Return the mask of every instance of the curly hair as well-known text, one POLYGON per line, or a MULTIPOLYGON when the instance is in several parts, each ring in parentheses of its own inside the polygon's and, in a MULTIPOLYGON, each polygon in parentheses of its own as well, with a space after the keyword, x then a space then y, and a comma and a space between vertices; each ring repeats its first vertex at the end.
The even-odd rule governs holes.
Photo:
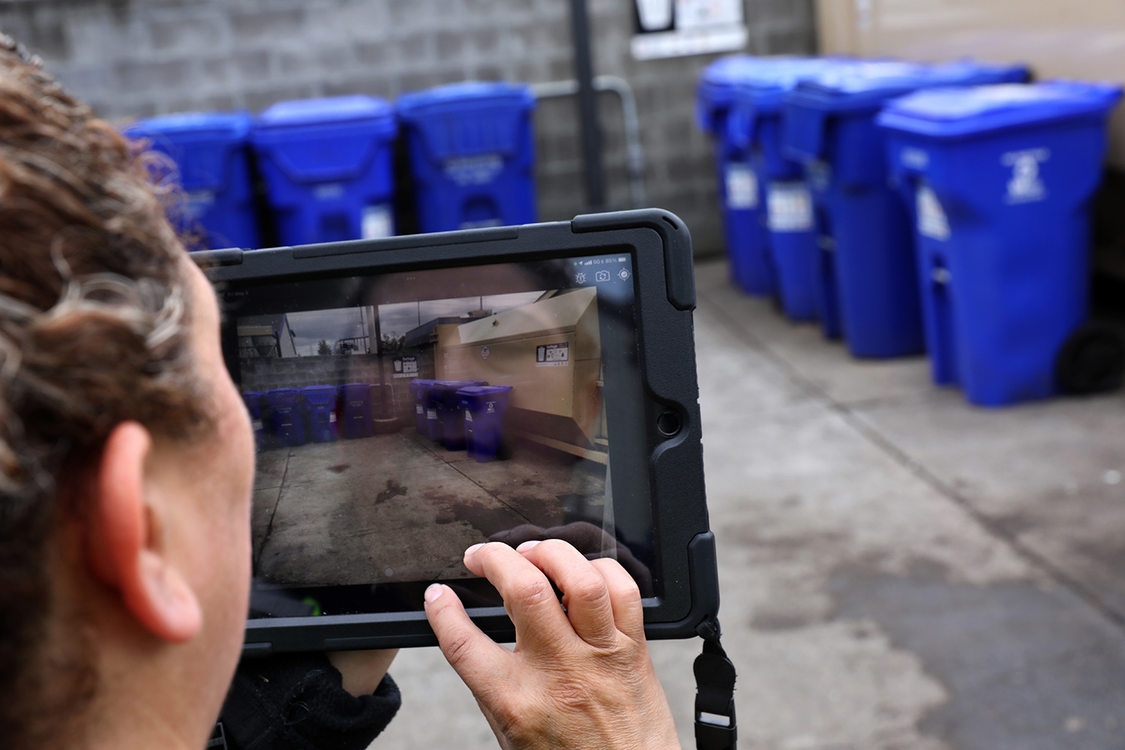
MULTIPOLYGON (((191 312, 183 249, 165 217, 160 192, 150 181, 149 156, 71 96, 12 40, 0 33, 0 745, 11 748, 35 743, 30 716, 43 712, 42 695, 57 691, 59 675, 43 635, 52 612, 46 550, 65 513, 81 513, 81 491, 66 491, 69 480, 96 458, 114 425, 135 419, 158 434, 184 440, 209 424, 203 383, 196 371, 186 323, 191 312)), ((74 676, 71 694, 92 692, 89 680, 74 676)))

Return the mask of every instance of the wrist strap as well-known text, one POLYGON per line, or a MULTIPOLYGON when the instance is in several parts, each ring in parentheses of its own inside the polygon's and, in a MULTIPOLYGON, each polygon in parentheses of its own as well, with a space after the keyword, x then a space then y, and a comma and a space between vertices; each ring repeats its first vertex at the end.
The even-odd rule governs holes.
POLYGON ((696 659, 693 666, 697 687, 695 706, 695 733, 697 750, 735 750, 737 739, 737 730, 734 699, 735 669, 720 643, 721 630, 717 618, 706 619, 696 630, 703 640, 703 651, 696 659))

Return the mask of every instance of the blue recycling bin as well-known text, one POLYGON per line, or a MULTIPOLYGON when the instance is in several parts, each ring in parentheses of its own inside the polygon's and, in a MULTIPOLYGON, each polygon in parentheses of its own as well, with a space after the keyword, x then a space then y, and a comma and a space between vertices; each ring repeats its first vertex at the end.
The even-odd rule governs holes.
POLYGON ((301 392, 307 415, 309 438, 314 442, 331 442, 337 440, 337 387, 330 385, 316 385, 302 388, 301 392))
POLYGON ((1087 318, 1091 201, 1101 176, 1101 164, 1106 148, 1106 120, 1122 91, 1117 85, 1049 82, 1035 84, 941 89, 919 92, 891 103, 877 119, 887 133, 887 152, 893 173, 911 208, 919 258, 919 281, 933 377, 938 384, 960 384, 969 402, 984 406, 999 406, 1048 396, 1056 392, 1055 359, 1065 340, 1087 318))
POLYGON ((428 432, 431 439, 441 443, 447 450, 463 450, 465 445, 464 413, 460 406, 457 391, 470 386, 486 385, 485 381, 435 380, 432 384, 429 395, 427 420, 428 432), (428 416, 431 412, 434 415, 432 419, 428 416))
POLYGON ((264 394, 267 409, 271 435, 279 446, 299 446, 307 443, 307 437, 300 389, 294 388, 271 389, 264 394))
POLYGON ((335 98, 286 101, 272 105, 255 120, 251 138, 277 225, 280 242, 290 245, 393 236, 393 146, 398 127, 392 105, 380 99, 360 95, 335 98))
POLYGON ((131 126, 126 132, 129 137, 149 140, 153 149, 166 155, 175 163, 183 196, 170 206, 170 218, 177 229, 186 236, 190 249, 209 249, 235 247, 254 249, 260 245, 253 197, 254 193, 250 170, 248 140, 252 119, 246 112, 209 112, 176 114, 143 120, 131 126))
POLYGON ((765 206, 759 219, 765 228, 765 261, 760 265, 772 269, 775 291, 786 314, 793 320, 811 320, 818 317, 819 296, 814 293, 816 279, 815 266, 819 252, 812 197, 800 162, 787 158, 782 149, 782 107, 784 95, 800 81, 817 75, 835 65, 848 63, 840 58, 793 58, 778 60, 772 65, 746 71, 735 87, 726 122, 726 138, 732 151, 749 154, 756 183, 765 196, 765 206))
POLYGON ((464 82, 399 96, 397 108, 407 146, 415 188, 419 227, 423 233, 478 227, 522 224, 537 221, 534 173, 534 138, 531 119, 536 100, 529 86, 523 84, 464 82))
MULTIPOLYGON (((427 405, 430 391, 435 380, 429 379, 413 379, 409 386, 410 393, 414 403, 415 423, 416 432, 421 435, 430 435, 427 426, 427 405)), ((434 418, 436 423, 436 411, 434 418)))
POLYGON ((843 335, 853 356, 881 358, 922 353, 924 346, 921 308, 916 281, 916 263, 908 214, 889 182, 882 131, 875 124, 876 115, 887 101, 919 89, 953 85, 975 85, 1026 80, 1027 68, 962 62, 939 65, 874 60, 835 66, 816 77, 799 82, 785 98, 783 133, 785 153, 805 164, 821 232, 817 285, 822 326, 827 336, 843 335))
POLYGON ((263 410, 262 406, 263 396, 262 392, 252 391, 242 391, 241 395, 249 414, 255 438, 255 443, 258 450, 262 450, 266 444, 266 437, 265 428, 263 420, 263 410))
POLYGON ((743 55, 733 55, 718 59, 706 67, 700 77, 696 93, 696 118, 700 128, 713 137, 724 238, 731 278, 744 292, 755 295, 772 295, 775 290, 775 276, 767 249, 767 238, 762 213, 761 187, 751 161, 750 141, 739 127, 732 127, 729 121, 741 85, 753 76, 764 76, 786 58, 758 57, 743 55))
POLYGON ((499 459, 504 440, 503 427, 504 417, 512 388, 508 386, 471 386, 459 389, 456 393, 459 407, 463 411, 465 445, 468 455, 480 463, 499 459))
POLYGON ((371 383, 350 383, 339 386, 339 397, 341 401, 341 412, 339 430, 342 437, 352 439, 373 436, 373 425, 371 395, 371 383))

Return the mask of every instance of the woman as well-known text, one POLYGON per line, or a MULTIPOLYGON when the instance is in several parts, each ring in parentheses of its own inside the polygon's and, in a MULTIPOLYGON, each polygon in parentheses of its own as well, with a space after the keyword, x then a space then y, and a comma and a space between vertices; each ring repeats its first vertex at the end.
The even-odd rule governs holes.
MULTIPOLYGON (((247 608, 253 441, 247 414, 222 362, 215 297, 164 218, 161 202, 149 183, 145 160, 7 39, 0 36, 0 610, 0 747, 199 748, 205 745, 238 661, 247 608)), ((425 594, 425 609, 445 655, 473 692, 503 747, 677 747, 674 726, 645 647, 639 594, 631 578, 613 560, 588 561, 563 541, 510 547, 495 542, 468 550, 464 563, 499 589, 516 626, 518 646, 511 652, 488 639, 472 624, 451 588, 435 584, 425 594), (555 598, 548 577, 564 592, 565 611, 555 598)), ((385 663, 370 674, 378 683, 385 663)))

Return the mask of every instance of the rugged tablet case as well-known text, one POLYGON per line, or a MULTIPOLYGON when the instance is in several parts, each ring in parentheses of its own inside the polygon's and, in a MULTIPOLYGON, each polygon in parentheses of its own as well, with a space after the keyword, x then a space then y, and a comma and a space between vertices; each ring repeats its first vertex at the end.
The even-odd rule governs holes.
MULTIPOLYGON (((229 284, 441 267, 451 265, 522 261, 608 252, 632 253, 642 371, 649 424, 646 432, 648 467, 634 467, 649 472, 658 555, 661 566, 664 596, 645 599, 646 634, 653 639, 692 637, 703 620, 718 613, 719 597, 715 545, 706 507, 692 318, 695 301, 692 253, 689 231, 677 216, 657 208, 575 216, 568 221, 256 250, 226 249, 192 254, 213 282, 229 284)), ((418 611, 378 614, 259 619, 248 622, 244 651, 248 654, 282 651, 335 650, 422 646, 437 644, 419 604, 418 611)), ((469 610, 478 627, 500 642, 514 640, 514 628, 501 606, 469 610)))

